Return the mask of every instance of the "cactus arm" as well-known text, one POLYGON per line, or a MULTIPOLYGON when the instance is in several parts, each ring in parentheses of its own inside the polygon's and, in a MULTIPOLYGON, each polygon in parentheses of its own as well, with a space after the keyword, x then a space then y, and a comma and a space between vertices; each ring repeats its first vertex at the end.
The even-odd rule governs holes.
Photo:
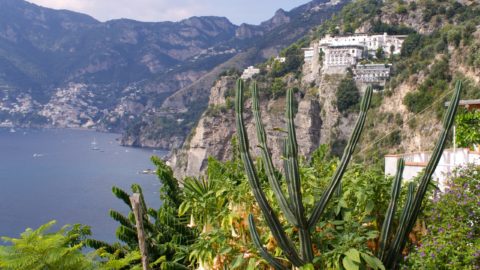
POLYGON ((288 268, 284 266, 281 262, 270 254, 268 252, 264 247, 261 242, 261 240, 256 228, 255 222, 252 214, 249 214, 248 220, 249 222, 249 228, 253 242, 256 247, 259 251, 261 256, 276 270, 288 270, 288 268))
POLYGON ((399 244, 400 246, 398 252, 402 250, 406 243, 408 234, 412 229, 420 212, 422 203, 426 193, 428 185, 442 155, 446 142, 448 134, 454 122, 457 109, 460 98, 462 87, 462 82, 457 80, 455 87, 455 91, 451 99, 449 107, 443 121, 443 128, 428 164, 422 177, 417 191, 413 200, 411 211, 408 212, 406 224, 401 224, 406 226, 406 231, 404 231, 402 235, 396 235, 399 239, 399 244))
POLYGON ((261 114, 260 110, 258 93, 257 86, 256 82, 254 82, 251 89, 252 93, 252 109, 255 121, 256 130, 257 138, 259 142, 261 151, 261 155, 269 183, 276 197, 278 203, 287 220, 294 226, 298 226, 299 224, 298 220, 293 213, 291 207, 288 202, 282 190, 279 179, 276 177, 274 168, 270 153, 269 152, 266 140, 267 140, 266 134, 261 118, 261 114))
POLYGON ((285 179, 286 181, 288 194, 292 194, 293 192, 291 188, 292 186, 290 176, 289 168, 289 164, 287 156, 287 151, 288 153, 287 146, 287 138, 284 138, 283 145, 282 154, 284 173, 285 171, 285 179))
POLYGON ((314 228, 320 217, 325 209, 328 202, 331 198, 336 188, 340 183, 344 173, 347 167, 363 129, 366 117, 370 104, 373 90, 371 86, 369 86, 366 91, 361 103, 361 109, 360 114, 353 132, 345 149, 340 164, 335 172, 333 177, 329 185, 322 195, 321 199, 317 203, 314 208, 311 216, 308 222, 310 229, 314 228))
POLYGON ((285 255, 295 266, 300 267, 306 263, 299 257, 298 253, 295 249, 293 242, 288 238, 283 229, 278 218, 268 202, 262 189, 252 160, 250 156, 248 138, 243 121, 243 80, 237 80, 236 99, 235 103, 236 119, 237 134, 239 142, 239 149, 242 161, 243 161, 248 180, 252 190, 252 192, 263 214, 266 223, 285 255))
POLYGON ((294 213, 299 223, 298 227, 299 231, 299 235, 301 255, 303 259, 309 262, 313 261, 313 252, 310 233, 305 215, 305 210, 303 204, 298 159, 298 147, 296 137, 294 119, 294 100, 293 89, 288 89, 286 103, 286 118, 288 134, 287 139, 287 163, 290 182, 291 186, 289 190, 291 192, 290 196, 293 206, 294 213))
POLYGON ((388 244, 388 239, 392 228, 393 220, 395 213, 400 192, 403 173, 405 163, 402 157, 397 164, 397 170, 396 175, 394 181, 392 185, 391 198, 389 204, 382 227, 379 244, 380 248, 377 256, 381 259, 384 258, 385 254, 388 244))
POLYGON ((401 238, 397 236, 405 234, 407 230, 406 221, 408 217, 408 213, 410 212, 412 207, 415 190, 415 184, 411 181, 408 186, 407 198, 399 221, 399 225, 396 231, 396 236, 393 243, 385 256, 382 261, 387 269, 393 269, 395 264, 397 255, 401 250, 401 238))

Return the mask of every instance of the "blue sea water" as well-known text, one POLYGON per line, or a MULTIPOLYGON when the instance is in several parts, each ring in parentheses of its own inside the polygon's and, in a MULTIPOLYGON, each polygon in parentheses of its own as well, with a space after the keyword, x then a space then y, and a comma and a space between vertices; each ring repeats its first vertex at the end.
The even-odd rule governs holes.
POLYGON ((151 207, 157 207, 161 205, 158 192, 160 185, 155 175, 139 174, 146 169, 155 169, 149 158, 153 155, 162 156, 167 152, 118 146, 116 139, 120 135, 80 130, 64 130, 60 129, 38 130, 29 129, 19 130, 0 129, 0 236, 16 237, 28 227, 35 228, 51 220, 57 220, 57 228, 67 224, 81 223, 91 226, 94 238, 111 242, 115 240, 115 230, 118 224, 109 217, 108 212, 110 208, 126 213, 128 209, 124 203, 113 196, 111 189, 114 185, 128 190, 133 182, 142 185, 147 203, 151 207))

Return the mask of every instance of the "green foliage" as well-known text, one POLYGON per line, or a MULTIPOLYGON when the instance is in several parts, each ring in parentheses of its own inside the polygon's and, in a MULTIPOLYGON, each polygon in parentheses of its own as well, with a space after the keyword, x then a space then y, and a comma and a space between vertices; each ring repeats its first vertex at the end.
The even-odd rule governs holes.
POLYGON ((338 110, 343 113, 347 112, 359 104, 360 96, 359 91, 355 84, 355 82, 351 76, 342 80, 339 85, 337 89, 336 96, 336 102, 338 110))
POLYGON ((384 52, 382 47, 378 47, 375 53, 375 57, 380 60, 384 59, 385 55, 385 52, 384 52))
POLYGON ((383 5, 383 1, 375 0, 357 0, 359 1, 354 1, 344 6, 338 15, 333 15, 331 19, 326 21, 321 24, 316 31, 315 36, 318 37, 322 37, 328 34, 334 35, 344 33, 352 33, 356 30, 366 21, 372 18, 374 15, 379 13, 383 5))
POLYGON ((141 264, 138 263, 141 259, 141 253, 137 250, 131 251, 126 254, 120 257, 119 254, 107 252, 103 249, 98 249, 97 253, 104 262, 99 269, 110 270, 121 270, 125 269, 136 270, 141 270, 142 268, 141 264))
POLYGON ((421 244, 410 254, 406 257, 405 267, 408 269, 477 269, 480 265, 480 207, 480 167, 472 167, 474 166, 461 169, 455 173, 453 178, 449 180, 444 193, 436 194, 431 202, 427 205, 425 222, 427 223, 428 232, 421 240, 421 244))
POLYGON ((285 95, 285 86, 286 86, 282 78, 275 78, 271 86, 271 94, 272 98, 276 99, 277 98, 285 95))
MULTIPOLYGON (((195 232, 187 227, 187 220, 179 217, 178 213, 180 206, 183 201, 183 193, 179 186, 178 181, 173 175, 172 169, 165 164, 162 160, 156 157, 152 157, 152 161, 157 168, 157 175, 162 185, 160 189, 160 198, 163 204, 158 210, 147 207, 143 198, 142 188, 134 183, 131 188, 132 192, 140 194, 143 217, 143 225, 145 232, 150 264, 155 264, 158 268, 163 269, 173 266, 177 269, 182 269, 187 267, 190 263, 188 259, 188 248, 195 238, 195 232)), ((90 247, 97 249, 100 256, 108 260, 112 260, 111 265, 122 265, 128 262, 131 268, 140 266, 140 261, 135 259, 135 251, 138 250, 138 243, 135 220, 131 211, 126 217, 117 211, 111 210, 109 215, 120 224, 116 232, 117 238, 127 245, 124 246, 117 244, 113 246, 96 240, 88 240, 87 243, 90 247)), ((131 209, 129 198, 129 194, 117 187, 113 187, 112 190, 115 196, 121 200, 131 209)))
POLYGON ((401 4, 399 5, 398 5, 396 9, 396 13, 401 14, 407 14, 408 12, 407 7, 405 5, 401 4))
POLYGON ((415 32, 413 29, 408 27, 404 25, 393 25, 385 23, 379 20, 377 20, 373 22, 373 23, 370 31, 374 33, 381 34, 386 33, 390 35, 407 35, 415 32))
POLYGON ((223 163, 210 157, 205 179, 186 178, 184 186, 185 199, 180 208, 179 215, 190 218, 190 226, 197 228, 202 231, 191 247, 189 259, 203 266, 213 266, 215 261, 221 261, 223 265, 228 266, 232 269, 241 269, 251 263, 261 263, 260 259, 252 256, 248 259, 243 259, 243 252, 250 247, 248 232, 245 221, 247 213, 253 210, 252 197, 248 191, 248 184, 244 181, 244 173, 242 169, 242 165, 234 154, 234 159, 223 163))
POLYGON ((402 57, 407 57, 411 55, 414 51, 415 49, 421 45, 422 36, 420 34, 414 33, 410 33, 412 34, 409 34, 402 45, 401 54, 402 57))
MULTIPOLYGON (((450 74, 449 65, 448 59, 445 57, 434 63, 431 68, 428 76, 424 82, 419 86, 417 91, 408 92, 403 101, 404 105, 406 105, 409 110, 414 113, 419 113, 432 104, 432 100, 441 95, 448 87, 449 83, 452 79, 450 74)), ((435 108, 438 113, 442 110, 443 104, 441 104, 435 108)), ((437 114, 438 117, 441 114, 437 114)))
POLYGON ((463 111, 457 116, 456 121, 456 129, 457 135, 456 133, 457 144, 461 147, 473 147, 473 145, 480 145, 480 110, 474 110, 472 111, 463 111))
POLYGON ((303 57, 303 52, 300 45, 295 43, 283 50, 280 54, 281 56, 285 57, 285 62, 281 63, 277 61, 274 61, 271 68, 270 75, 275 78, 284 76, 288 73, 294 73, 298 75, 299 72, 304 60, 303 57))
POLYGON ((51 221, 35 230, 29 229, 22 233, 19 239, 5 237, 1 239, 12 244, 8 246, 0 246, 0 268, 7 270, 42 270, 49 269, 53 270, 60 269, 71 270, 86 269, 95 269, 95 264, 93 260, 82 253, 81 249, 83 246, 83 238, 91 232, 88 227, 77 225, 73 227, 65 226, 58 231, 49 233, 48 232, 55 223, 55 221, 51 221))

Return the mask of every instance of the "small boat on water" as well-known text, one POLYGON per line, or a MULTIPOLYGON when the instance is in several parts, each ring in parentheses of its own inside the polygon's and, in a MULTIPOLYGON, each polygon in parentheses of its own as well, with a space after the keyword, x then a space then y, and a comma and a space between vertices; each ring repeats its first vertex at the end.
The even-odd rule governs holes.
POLYGON ((9 132, 11 133, 15 133, 17 131, 13 128, 14 127, 10 128, 9 132))
POLYGON ((97 146, 96 138, 94 137, 93 141, 91 143, 91 150, 98 151, 101 149, 97 146))
POLYGON ((156 174, 156 171, 151 169, 146 169, 144 170, 139 172, 139 174, 149 174, 151 175, 156 174))
POLYGON ((36 153, 35 152, 32 156, 33 158, 37 158, 45 156, 43 155, 45 154, 36 153))

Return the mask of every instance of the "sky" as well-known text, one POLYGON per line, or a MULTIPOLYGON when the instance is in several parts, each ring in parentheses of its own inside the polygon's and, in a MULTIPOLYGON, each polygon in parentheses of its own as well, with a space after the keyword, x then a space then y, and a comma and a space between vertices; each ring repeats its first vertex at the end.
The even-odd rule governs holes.
POLYGON ((101 21, 123 18, 152 22, 165 21, 178 21, 193 16, 224 16, 237 25, 242 23, 257 24, 272 17, 274 13, 277 9, 282 8, 287 11, 302 4, 309 2, 309 0, 27 0, 41 6, 57 9, 66 9, 87 14, 101 21))

